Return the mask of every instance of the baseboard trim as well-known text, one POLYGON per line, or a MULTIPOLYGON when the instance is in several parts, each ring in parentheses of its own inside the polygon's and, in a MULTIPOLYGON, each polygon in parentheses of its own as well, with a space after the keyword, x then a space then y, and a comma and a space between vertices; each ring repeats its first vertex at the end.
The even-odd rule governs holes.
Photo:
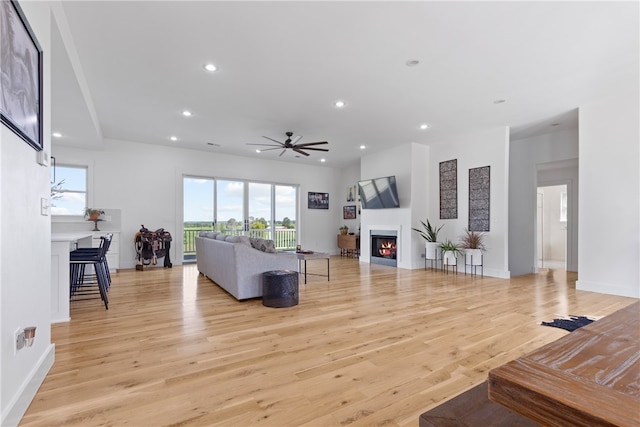
POLYGON ((55 344, 50 344, 30 374, 25 380, 20 388, 12 400, 7 406, 6 411, 3 411, 3 416, 0 424, 4 427, 9 427, 18 426, 21 420, 43 382, 46 376, 53 365, 55 360, 55 344))
POLYGON ((594 281, 576 280, 576 289, 578 290, 595 292, 605 294, 636 298, 640 298, 640 288, 635 288, 606 283, 592 282, 594 281))

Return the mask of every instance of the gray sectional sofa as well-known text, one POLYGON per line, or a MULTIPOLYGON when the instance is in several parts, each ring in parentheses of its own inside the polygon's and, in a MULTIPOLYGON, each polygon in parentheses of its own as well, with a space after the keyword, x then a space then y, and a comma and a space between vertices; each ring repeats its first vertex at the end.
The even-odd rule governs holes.
POLYGON ((287 253, 277 253, 272 240, 253 239, 243 236, 233 236, 210 232, 202 232, 196 238, 196 247, 197 267, 200 272, 237 299, 243 300, 262 296, 262 273, 273 270, 292 270, 297 271, 298 263, 296 255, 287 253))

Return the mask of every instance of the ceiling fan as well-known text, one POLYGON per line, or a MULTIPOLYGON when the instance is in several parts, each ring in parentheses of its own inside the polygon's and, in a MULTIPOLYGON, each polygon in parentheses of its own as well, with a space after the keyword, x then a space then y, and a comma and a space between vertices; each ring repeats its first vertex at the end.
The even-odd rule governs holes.
POLYGON ((287 139, 283 142, 277 140, 266 136, 262 136, 274 143, 262 144, 246 144, 249 145, 272 147, 259 150, 262 151, 276 150, 283 149, 279 155, 279 157, 283 155, 287 149, 290 149, 305 156, 309 156, 309 153, 302 150, 322 151, 327 152, 330 150, 323 148, 317 148, 312 146, 328 144, 328 141, 319 142, 315 142, 296 144, 303 136, 297 136, 292 140, 293 133, 289 131, 286 133, 287 139))

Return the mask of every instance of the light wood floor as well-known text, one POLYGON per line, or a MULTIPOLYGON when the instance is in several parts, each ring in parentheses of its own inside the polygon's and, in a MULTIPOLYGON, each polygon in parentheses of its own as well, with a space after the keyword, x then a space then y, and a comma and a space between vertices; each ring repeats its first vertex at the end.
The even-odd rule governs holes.
MULTIPOLYGON (((106 311, 99 300, 72 302, 72 322, 52 325, 52 340, 56 346, 56 361, 20 425, 25 426, 328 426, 417 426, 419 414, 487 379, 487 371, 568 333, 562 330, 538 325, 541 321, 569 315, 605 316, 636 300, 575 290, 575 275, 562 272, 524 276, 508 280, 441 273, 433 270, 408 270, 365 264, 349 258, 331 258, 331 281, 312 275, 307 286, 300 284, 300 305, 278 309, 263 307, 260 300, 238 302, 196 271, 195 265, 143 271, 125 271, 114 275, 110 293, 110 309, 106 311)), ((324 261, 309 262, 309 270, 326 268, 324 261)))

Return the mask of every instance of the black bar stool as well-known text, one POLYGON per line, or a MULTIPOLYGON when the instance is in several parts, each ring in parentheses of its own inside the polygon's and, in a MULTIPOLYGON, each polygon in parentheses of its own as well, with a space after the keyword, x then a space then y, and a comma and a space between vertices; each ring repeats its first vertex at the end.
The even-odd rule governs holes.
POLYGON ((108 310, 108 298, 107 293, 110 283, 110 278, 106 256, 111 241, 112 235, 109 234, 100 238, 102 239, 100 248, 80 248, 70 253, 70 292, 72 296, 80 294, 85 295, 88 293, 84 291, 85 285, 85 269, 86 265, 92 265, 95 271, 96 281, 98 292, 105 305, 108 310))

